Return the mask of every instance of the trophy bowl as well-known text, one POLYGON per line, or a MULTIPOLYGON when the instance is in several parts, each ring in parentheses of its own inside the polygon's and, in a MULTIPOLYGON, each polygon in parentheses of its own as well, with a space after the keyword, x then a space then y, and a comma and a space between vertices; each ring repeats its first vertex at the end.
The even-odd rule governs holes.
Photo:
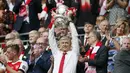
POLYGON ((68 25, 68 23, 69 21, 67 16, 59 15, 57 15, 53 18, 55 18, 55 22, 54 23, 55 27, 67 27, 68 25))

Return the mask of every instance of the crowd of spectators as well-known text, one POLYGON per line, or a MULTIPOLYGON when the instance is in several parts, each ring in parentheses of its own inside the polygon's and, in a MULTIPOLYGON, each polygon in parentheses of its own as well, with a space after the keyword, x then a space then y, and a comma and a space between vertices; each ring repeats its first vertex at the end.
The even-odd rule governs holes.
POLYGON ((0 73, 129 73, 130 67, 130 9, 130 0, 0 0, 0 36, 6 35, 0 39, 1 44, 0 51, 0 73), (22 37, 19 35, 23 33, 28 33, 28 36, 22 37), (24 44, 23 39, 29 40, 24 44), (83 30, 79 30, 78 27, 83 27, 83 30), (80 36, 81 33, 84 36, 80 36))

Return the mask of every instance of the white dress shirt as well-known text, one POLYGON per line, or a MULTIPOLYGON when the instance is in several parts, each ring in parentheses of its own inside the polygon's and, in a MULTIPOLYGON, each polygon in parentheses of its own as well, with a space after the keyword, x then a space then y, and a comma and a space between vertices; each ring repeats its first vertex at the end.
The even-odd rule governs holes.
MULTIPOLYGON (((79 53, 79 49, 78 36, 77 32, 73 23, 71 21, 70 23, 70 29, 72 37, 72 41, 71 39, 72 45, 72 49, 71 47, 72 50, 67 52, 67 54, 65 56, 64 66, 63 69, 63 73, 76 73, 76 68, 78 60, 79 53)), ((50 47, 52 51, 52 53, 54 57, 54 66, 53 73, 58 73, 59 69, 62 56, 63 52, 58 49, 60 48, 58 48, 54 34, 54 24, 51 29, 49 31, 49 41, 50 47)))

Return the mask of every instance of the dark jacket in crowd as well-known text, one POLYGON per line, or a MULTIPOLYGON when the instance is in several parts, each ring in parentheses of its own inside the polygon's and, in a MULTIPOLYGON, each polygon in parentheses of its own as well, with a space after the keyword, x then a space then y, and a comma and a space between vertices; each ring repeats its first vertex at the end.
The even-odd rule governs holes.
POLYGON ((29 64, 29 60, 27 61, 29 65, 29 66, 28 73, 47 73, 51 65, 50 56, 53 54, 49 51, 45 51, 42 55, 38 60, 38 61, 35 62, 37 63, 33 62, 30 64, 29 64))
POLYGON ((112 73, 130 73, 130 49, 129 51, 127 50, 121 50, 120 53, 119 51, 115 57, 114 68, 114 72, 112 73))
POLYGON ((108 55, 108 48, 104 46, 101 46, 97 52, 94 60, 89 60, 88 62, 89 66, 95 66, 96 68, 96 72, 99 73, 107 73, 107 69, 108 55))
MULTIPOLYGON (((42 10, 42 7, 41 0, 31 0, 31 1, 28 6, 29 10, 29 23, 25 22, 23 22, 24 19, 25 18, 18 15, 16 19, 16 21, 14 25, 14 29, 21 32, 29 32, 31 30, 38 30, 40 26, 40 22, 38 18, 38 12, 39 14, 42 10)), ((26 1, 24 0, 16 0, 15 6, 14 6, 13 10, 17 15, 19 13, 19 9, 20 9, 22 3, 26 1)))
MULTIPOLYGON (((108 54, 108 50, 105 46, 101 46, 97 52, 94 60, 89 60, 88 62, 89 66, 95 66, 96 68, 96 72, 99 73, 107 73, 107 68, 108 54)), ((85 68, 85 64, 84 63, 80 63, 79 61, 77 68, 77 73, 85 73, 84 66, 85 68)), ((87 45, 85 49, 87 52, 89 48, 88 49, 89 46, 87 45)))

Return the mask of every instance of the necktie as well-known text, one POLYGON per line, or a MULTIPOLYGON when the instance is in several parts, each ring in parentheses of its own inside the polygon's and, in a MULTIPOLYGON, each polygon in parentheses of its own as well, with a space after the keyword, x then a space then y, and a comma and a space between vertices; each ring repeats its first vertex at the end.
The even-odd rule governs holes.
POLYGON ((63 69, 64 63, 66 53, 67 52, 63 53, 62 58, 60 63, 59 72, 59 73, 63 73, 63 69))
POLYGON ((84 46, 88 45, 87 44, 87 37, 85 40, 84 46))

